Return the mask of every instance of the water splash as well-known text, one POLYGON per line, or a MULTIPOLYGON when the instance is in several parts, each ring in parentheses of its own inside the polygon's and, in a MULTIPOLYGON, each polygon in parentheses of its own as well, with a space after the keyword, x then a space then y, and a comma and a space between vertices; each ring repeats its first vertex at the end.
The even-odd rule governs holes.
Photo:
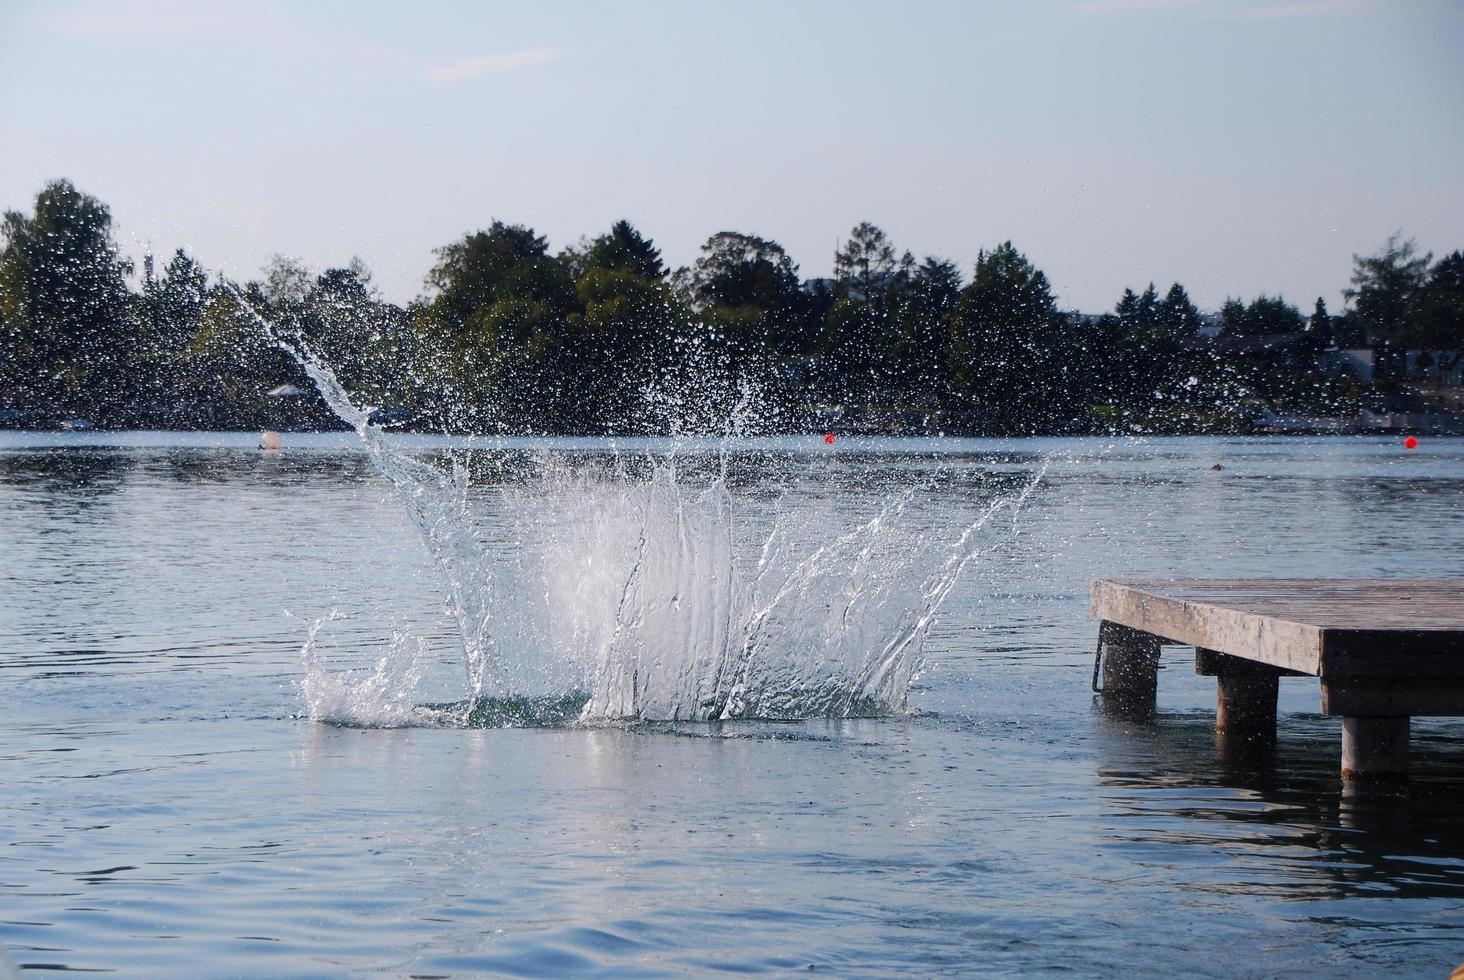
POLYGON ((325 623, 341 618, 334 610, 329 616, 311 622, 301 652, 303 672, 299 685, 312 719, 349 727, 397 727, 439 725, 448 721, 448 712, 431 706, 420 706, 414 703, 413 697, 421 677, 426 645, 419 639, 414 641, 403 632, 396 632, 387 650, 370 669, 337 673, 329 671, 318 646, 320 632, 325 623))
POLYGON ((586 652, 600 664, 585 718, 679 720, 878 715, 905 712, 910 682, 935 615, 968 563, 977 556, 979 534, 1001 510, 1020 506, 1035 483, 1013 498, 997 499, 945 546, 932 548, 931 536, 909 513, 921 488, 910 487, 885 499, 872 516, 821 541, 823 522, 810 522, 806 506, 793 518, 774 516, 752 560, 739 560, 738 524, 744 517, 723 476, 693 492, 671 466, 661 466, 649 480, 625 490, 619 512, 588 524, 631 539, 609 549, 624 554, 605 584, 614 588, 614 608, 600 610, 598 638, 586 652))
MULTIPOLYGON (((540 452, 526 477, 507 481, 477 502, 512 543, 495 551, 476 529, 466 467, 456 459, 447 471, 406 455, 369 422, 373 409, 355 404, 330 368, 300 338, 282 339, 250 308, 263 329, 299 362, 334 412, 353 427, 415 524, 444 579, 462 640, 469 696, 458 704, 413 706, 401 692, 415 688, 416 674, 389 655, 372 671, 345 681, 330 678, 313 654, 316 626, 306 644, 307 692, 312 717, 352 724, 438 724, 448 717, 468 725, 540 724, 561 721, 690 721, 887 715, 907 712, 910 683, 940 608, 970 563, 978 558, 999 513, 1017 515, 1042 478, 1041 471, 1013 494, 995 496, 963 527, 933 522, 921 486, 907 486, 852 508, 827 486, 805 487, 788 478, 777 490, 799 496, 797 508, 779 507, 776 495, 735 493, 729 468, 739 450, 727 436, 710 444, 676 443, 668 454, 612 455, 609 465, 540 452)), ((747 432, 756 395, 744 389, 734 399, 724 429, 747 432)), ((647 403, 697 404, 697 400, 648 392, 647 403)))
POLYGON ((335 414, 353 428, 362 441, 376 470, 386 478, 397 499, 404 505, 435 563, 442 570, 451 608, 457 621, 464 651, 464 664, 471 700, 483 695, 483 680, 491 668, 492 654, 490 648, 491 596, 481 579, 468 573, 483 548, 464 512, 468 481, 462 467, 455 464, 446 472, 389 447, 384 433, 370 422, 375 407, 355 405, 332 370, 313 351, 302 336, 283 337, 236 289, 232 291, 237 304, 253 319, 262 332, 300 365, 335 414))

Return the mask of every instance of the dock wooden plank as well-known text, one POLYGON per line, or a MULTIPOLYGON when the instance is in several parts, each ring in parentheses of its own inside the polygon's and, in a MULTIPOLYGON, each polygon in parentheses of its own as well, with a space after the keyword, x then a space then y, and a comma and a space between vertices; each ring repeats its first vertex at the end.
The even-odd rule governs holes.
POLYGON ((1118 582, 1100 580, 1093 583, 1093 612, 1101 619, 1160 636, 1173 643, 1195 646, 1314 675, 1318 673, 1320 662, 1320 631, 1317 627, 1249 609, 1219 604, 1226 596, 1210 582, 1118 582))
POLYGON ((1166 600, 1221 605, 1234 610, 1291 619, 1331 629, 1432 630, 1464 632, 1464 579, 1436 580, 1168 580, 1097 582, 1166 600))

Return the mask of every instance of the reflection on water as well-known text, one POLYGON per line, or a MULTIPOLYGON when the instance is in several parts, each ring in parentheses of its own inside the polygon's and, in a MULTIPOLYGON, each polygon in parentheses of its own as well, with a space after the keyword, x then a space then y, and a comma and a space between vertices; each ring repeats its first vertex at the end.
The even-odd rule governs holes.
POLYGON ((1197 890, 1304 900, 1390 895, 1402 898, 1430 898, 1456 902, 1464 897, 1464 779, 1458 771, 1458 747, 1440 736, 1457 738, 1459 725, 1421 722, 1412 757, 1415 785, 1394 795, 1343 796, 1335 776, 1340 728, 1337 720, 1313 715, 1289 716, 1274 745, 1225 745, 1213 732, 1212 719, 1201 714, 1162 718, 1156 726, 1134 726, 1097 713, 1104 756, 1097 771, 1101 790, 1124 820, 1112 838, 1133 849, 1164 843, 1162 860, 1171 860, 1171 847, 1180 844, 1213 852, 1204 860, 1225 862, 1226 875, 1191 885, 1197 890))
MULTIPOLYGON (((768 724, 369 730, 316 725, 301 717, 299 650, 308 624, 336 609, 319 638, 333 667, 371 666, 397 632, 423 642, 423 703, 461 699, 460 648, 435 573, 411 527, 344 436, 297 437, 278 455, 255 452, 252 436, 0 435, 0 673, 8 691, 0 730, 0 940, 20 966, 186 976, 198 962, 229 974, 712 972, 936 973, 979 970, 1234 974, 1446 975, 1464 954, 1464 800, 1459 721, 1417 720, 1413 731, 1414 784, 1400 797, 1345 799, 1337 789, 1338 722, 1319 716, 1315 681, 1284 680, 1275 746, 1219 746, 1212 729, 1214 688, 1179 650, 1166 655, 1156 722, 1138 726, 1103 715, 1087 689, 1095 627, 1085 609, 1092 575, 1460 575, 1464 547, 1464 441, 1434 440, 1406 457, 1381 440, 1224 440, 859 443, 801 463, 829 468, 839 495, 932 479, 927 507, 964 506, 1025 480, 1044 457, 1055 461, 1016 528, 967 572, 933 634, 910 700, 916 717, 768 724)), ((492 522, 494 485, 520 479, 526 446, 459 447, 418 440, 423 453, 457 452, 474 470, 486 541, 508 551, 514 530, 492 522)), ((759 451, 789 456, 776 444, 748 453, 727 484, 757 505, 804 506, 761 479, 759 451)), ((615 464, 604 444, 576 447, 615 464)))

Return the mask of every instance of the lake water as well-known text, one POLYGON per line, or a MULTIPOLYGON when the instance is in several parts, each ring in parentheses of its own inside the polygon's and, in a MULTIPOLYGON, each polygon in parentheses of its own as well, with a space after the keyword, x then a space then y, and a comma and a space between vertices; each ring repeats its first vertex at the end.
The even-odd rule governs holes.
MULTIPOLYGON (((443 578, 404 511, 351 435, 289 436, 283 453, 257 452, 254 434, 0 434, 0 942, 21 971, 107 970, 135 976, 805 973, 845 976, 1058 970, 1084 975, 1445 975, 1464 958, 1464 722, 1418 719, 1413 730, 1414 785, 1404 798, 1343 801, 1338 790, 1339 721, 1321 716, 1315 680, 1285 680, 1275 755, 1239 759, 1216 752, 1213 680, 1194 676, 1188 650, 1166 651, 1157 720, 1145 726, 1104 717, 1088 690, 1096 628, 1085 607, 1092 576, 1464 576, 1464 440, 1428 440, 1414 453, 1386 439, 775 441, 733 461, 730 496, 754 521, 778 514, 810 535, 833 534, 895 488, 915 485, 918 526, 946 529, 1048 467, 1020 511, 990 526, 930 634, 905 717, 810 721, 476 727, 354 727, 311 719, 301 649, 318 620, 315 653, 335 678, 407 646, 422 650, 416 704, 463 699, 462 636, 445 606, 443 578)), ((521 537, 499 510, 534 447, 516 443, 481 459, 468 502, 492 566, 511 568, 521 537)), ((634 472, 637 455, 662 444, 549 443, 570 466, 595 458, 634 472)), ((435 460, 442 441, 399 439, 435 460)))

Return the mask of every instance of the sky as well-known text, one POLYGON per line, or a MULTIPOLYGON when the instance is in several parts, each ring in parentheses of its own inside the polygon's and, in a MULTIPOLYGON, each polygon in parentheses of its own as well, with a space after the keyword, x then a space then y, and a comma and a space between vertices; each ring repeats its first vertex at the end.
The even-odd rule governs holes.
POLYGON ((653 238, 672 266, 691 263, 708 235, 726 229, 781 241, 807 277, 829 275, 837 243, 861 219, 884 227, 899 249, 954 259, 968 274, 980 251, 1010 239, 1047 273, 1064 309, 1110 309, 1126 286, 1182 281, 1203 310, 1232 297, 1280 293, 1307 312, 1318 295, 1339 310, 1355 253, 1373 254, 1395 230, 1437 254, 1464 247, 1464 4, 1455 0, 1032 0, 993 2, 494 3, 421 0, 417 3, 118 0, 109 3, 0 0, 0 208, 28 211, 44 182, 63 176, 110 205, 124 251, 165 256, 181 245, 208 268, 244 279, 279 252, 319 269, 361 257, 388 299, 418 297, 435 249, 498 219, 533 226, 557 249, 627 218, 653 238))

